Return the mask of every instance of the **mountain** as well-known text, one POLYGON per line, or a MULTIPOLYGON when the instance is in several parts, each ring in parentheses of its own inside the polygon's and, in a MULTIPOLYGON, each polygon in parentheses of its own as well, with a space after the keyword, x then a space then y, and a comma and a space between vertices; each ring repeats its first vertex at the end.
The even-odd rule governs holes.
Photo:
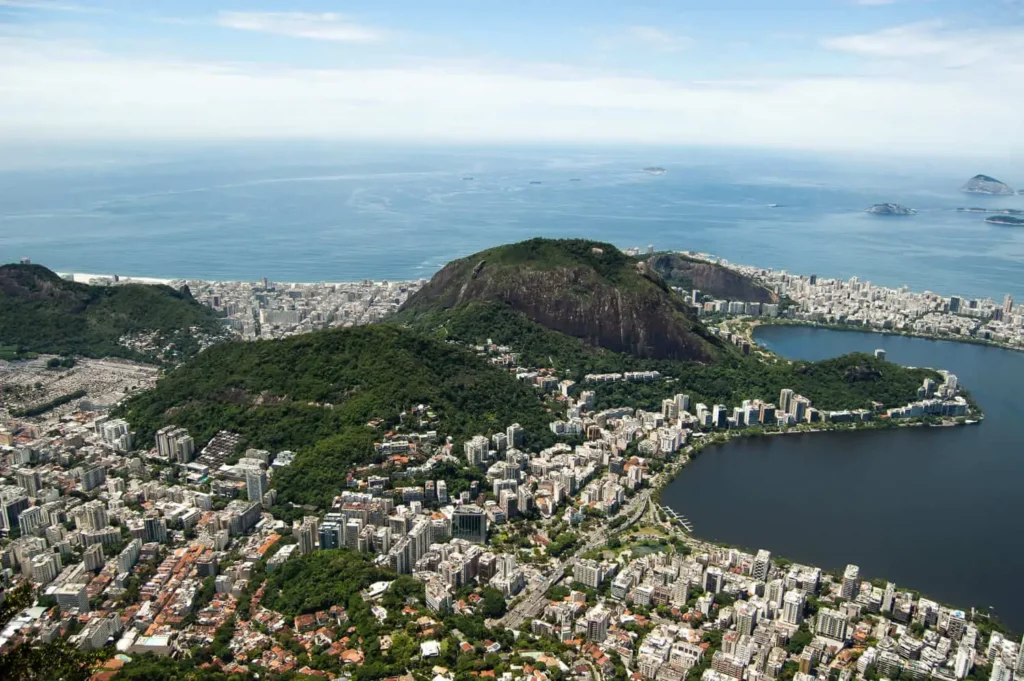
POLYGON ((1015 192, 1010 187, 996 179, 986 175, 980 174, 970 179, 960 190, 965 192, 970 193, 996 195, 1013 195, 1015 192))
POLYGON ((167 286, 132 284, 113 286, 93 286, 71 282, 40 265, 10 264, 0 266, 0 345, 16 346, 25 351, 98 357, 115 356, 143 360, 172 359, 187 357, 198 352, 202 337, 221 334, 221 326, 214 312, 193 299, 187 289, 179 291, 167 286), (130 347, 120 341, 127 336, 137 341, 130 347))
POLYGON ((647 259, 648 266, 661 276, 669 285, 690 291, 695 289, 715 298, 734 301, 773 303, 779 302, 777 295, 744 275, 723 266, 688 257, 678 253, 658 253, 647 259))
POLYGON ((610 244, 580 239, 566 240, 536 239, 494 248, 449 263, 403 305, 395 320, 422 328, 441 327, 453 319, 485 311, 494 315, 495 307, 521 314, 525 320, 581 341, 593 347, 643 358, 713 361, 720 351, 721 342, 704 328, 687 305, 645 261, 630 258, 610 244))
POLYGON ((223 428, 241 435, 245 447, 297 451, 296 461, 273 476, 283 502, 326 505, 340 492, 352 467, 380 461, 374 447, 389 429, 401 433, 436 430, 441 443, 447 435, 461 439, 503 430, 516 421, 526 429, 528 444, 539 446, 553 443, 546 410, 536 391, 504 370, 492 366, 467 349, 388 324, 322 331, 277 340, 220 342, 164 376, 153 390, 132 398, 117 412, 129 420, 140 444, 151 445, 155 431, 165 425, 185 426, 200 447, 223 428), (418 405, 425 405, 437 418, 411 416, 418 405), (380 418, 376 428, 368 424, 380 418))

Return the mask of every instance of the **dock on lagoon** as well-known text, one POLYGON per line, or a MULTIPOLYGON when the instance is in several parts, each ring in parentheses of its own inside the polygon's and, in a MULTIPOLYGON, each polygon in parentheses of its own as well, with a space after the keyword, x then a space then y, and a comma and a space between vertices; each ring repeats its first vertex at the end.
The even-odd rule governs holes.
POLYGON ((659 504, 660 510, 664 513, 671 523, 675 523, 682 527, 688 534, 693 534, 693 527, 691 522, 683 515, 666 506, 659 504))

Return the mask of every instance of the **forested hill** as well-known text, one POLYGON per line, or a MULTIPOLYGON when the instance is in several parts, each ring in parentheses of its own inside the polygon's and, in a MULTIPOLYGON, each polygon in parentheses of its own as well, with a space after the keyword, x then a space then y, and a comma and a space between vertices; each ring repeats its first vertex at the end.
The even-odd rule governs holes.
POLYGON ((714 362, 723 350, 720 342, 701 324, 685 301, 668 287, 663 279, 644 262, 627 256, 610 244, 579 239, 559 240, 538 238, 490 249, 449 263, 405 303, 395 320, 419 326, 436 326, 474 306, 499 306, 524 316, 527 320, 599 348, 643 358, 714 362))
POLYGON ((140 360, 181 359, 195 354, 199 348, 198 336, 220 334, 221 326, 212 310, 195 301, 187 291, 179 291, 167 286, 132 284, 113 286, 96 286, 74 283, 39 265, 8 264, 0 267, 0 346, 13 346, 22 351, 95 357, 122 357, 140 360), (123 336, 153 335, 151 347, 130 348, 119 342, 123 336))
POLYGON ((503 370, 492 366, 468 350, 453 344, 436 341, 406 329, 383 324, 317 332, 279 340, 220 343, 163 377, 155 389, 130 400, 123 409, 143 444, 151 441, 155 430, 170 423, 187 427, 200 447, 222 428, 242 434, 245 446, 299 452, 295 462, 275 477, 283 502, 325 504, 342 489, 350 468, 377 460, 373 445, 391 428, 407 433, 437 429, 440 439, 451 435, 459 441, 473 435, 497 432, 518 421, 531 439, 549 436, 547 411, 536 391, 503 370), (427 405, 436 418, 411 414, 418 405, 427 405), (383 419, 377 428, 366 425, 374 419, 383 419))

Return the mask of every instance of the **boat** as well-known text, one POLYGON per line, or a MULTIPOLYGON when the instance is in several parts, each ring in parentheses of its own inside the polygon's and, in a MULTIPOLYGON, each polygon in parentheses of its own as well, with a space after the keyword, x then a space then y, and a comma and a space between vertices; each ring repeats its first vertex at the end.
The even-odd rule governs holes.
POLYGON ((470 181, 474 180, 474 177, 470 176, 468 177, 463 177, 462 180, 465 181, 470 181))
POLYGON ((777 208, 782 207, 782 204, 774 203, 768 204, 768 207, 771 208, 777 208))
POLYGON ((577 182, 581 181, 580 178, 572 178, 571 177, 570 182, 577 182))
POLYGON ((530 184, 533 185, 539 185, 543 183, 540 181, 530 181, 530 184))

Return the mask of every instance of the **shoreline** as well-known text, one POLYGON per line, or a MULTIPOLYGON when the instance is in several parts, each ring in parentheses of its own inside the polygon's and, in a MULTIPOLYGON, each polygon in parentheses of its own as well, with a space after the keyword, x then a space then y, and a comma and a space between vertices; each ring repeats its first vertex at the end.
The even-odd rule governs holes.
POLYGON ((1024 352, 1024 346, 1013 345, 985 339, 938 335, 919 332, 876 328, 875 327, 826 323, 803 320, 790 320, 778 318, 757 318, 756 321, 746 321, 749 327, 745 332, 745 338, 760 348, 771 351, 767 347, 757 342, 754 338, 754 329, 760 326, 799 326, 837 331, 868 333, 889 336, 901 336, 910 338, 985 346, 1017 352, 1024 352))
MULTIPOLYGON (((258 283, 259 279, 251 281, 227 279, 223 280, 215 279, 183 278, 163 278, 123 275, 74 272, 54 271, 57 275, 71 280, 76 283, 89 284, 94 280, 113 280, 116 275, 119 279, 117 285, 128 284, 159 285, 170 286, 177 283, 199 282, 209 284, 249 284, 258 283)), ((365 282, 371 282, 375 284, 389 283, 396 284, 419 282, 425 279, 363 279, 340 281, 297 282, 272 281, 268 279, 269 283, 278 284, 285 286, 324 286, 359 285, 365 282)))
MULTIPOLYGON (((707 442, 692 444, 681 450, 679 457, 668 465, 663 473, 668 478, 654 488, 650 499, 653 503, 670 510, 684 518, 688 518, 682 509, 674 507, 663 500, 663 494, 675 480, 706 448, 713 447, 718 448, 726 446, 736 439, 828 432, 839 430, 860 430, 917 427, 945 427, 977 425, 984 419, 983 414, 978 420, 966 423, 931 424, 918 421, 882 426, 844 424, 836 428, 815 428, 804 430, 789 429, 762 433, 751 432, 731 434, 726 433, 707 442)), ((666 520, 655 519, 659 528, 683 539, 701 545, 729 549, 738 549, 752 554, 762 548, 772 549, 764 546, 748 547, 704 536, 696 529, 692 532, 687 531, 666 515, 666 520)), ((969 611, 1013 632, 1004 622, 998 613, 992 612, 988 608, 971 605, 969 611)), ((773 560, 780 559, 793 563, 800 563, 821 569, 823 573, 836 573, 842 566, 825 569, 812 560, 794 560, 773 553, 773 560)), ((960 607, 941 598, 933 597, 911 587, 906 587, 946 607, 960 607)), ((876 575, 873 579, 882 579, 889 581, 886 577, 876 575)))

